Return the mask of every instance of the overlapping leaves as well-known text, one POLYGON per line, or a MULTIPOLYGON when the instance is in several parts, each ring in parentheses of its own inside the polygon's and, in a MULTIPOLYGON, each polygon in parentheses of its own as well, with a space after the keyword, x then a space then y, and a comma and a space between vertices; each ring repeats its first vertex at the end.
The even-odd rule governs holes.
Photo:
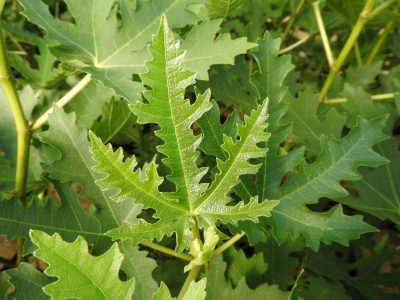
POLYGON ((54 41, 53 53, 61 60, 73 63, 78 69, 91 74, 95 78, 101 81, 106 85, 111 87, 120 95, 132 101, 136 100, 141 90, 141 84, 131 80, 132 74, 141 71, 143 58, 147 55, 145 47, 147 43, 151 38, 151 34, 155 32, 162 14, 166 14, 174 20, 173 25, 177 27, 193 24, 197 21, 197 17, 187 9, 187 5, 197 2, 192 0, 138 1, 136 10, 128 0, 119 1, 120 9, 116 5, 116 0, 92 0, 86 1, 84 6, 80 0, 67 0, 66 4, 74 18, 74 24, 54 18, 50 13, 47 5, 41 1, 20 0, 20 3, 24 6, 26 15, 30 21, 45 29, 49 39, 54 41), (117 13, 121 13, 121 20, 118 20, 117 13))
POLYGON ((113 196, 113 200, 131 199, 147 208, 154 208, 156 212, 153 217, 158 220, 153 224, 142 219, 135 224, 125 224, 108 232, 114 238, 130 238, 137 243, 146 240, 160 239, 164 236, 176 233, 178 249, 186 248, 191 239, 190 228, 194 226, 207 227, 212 226, 219 221, 223 223, 236 223, 240 220, 250 220, 257 221, 259 216, 269 216, 272 208, 277 204, 273 201, 264 201, 259 203, 257 198, 253 198, 247 205, 242 202, 235 205, 226 205, 232 201, 228 194, 231 189, 238 184, 240 175, 257 173, 258 167, 249 161, 265 155, 266 149, 257 145, 267 140, 269 135, 266 131, 267 107, 268 102, 264 101, 250 116, 246 116, 244 124, 238 126, 238 140, 225 136, 222 148, 228 156, 225 160, 217 159, 218 174, 210 185, 200 182, 208 169, 198 166, 196 161, 199 154, 196 150, 201 141, 201 135, 194 136, 191 128, 192 124, 211 108, 209 90, 202 94, 197 93, 197 100, 192 104, 184 98, 185 88, 194 83, 195 73, 183 68, 183 53, 164 19, 161 24, 160 29, 149 49, 155 59, 146 63, 149 72, 141 75, 144 84, 150 88, 144 93, 147 103, 136 103, 131 105, 131 109, 138 118, 140 124, 157 123, 160 127, 155 134, 165 142, 157 150, 164 155, 163 162, 170 170, 170 174, 165 177, 176 187, 174 192, 160 192, 159 187, 164 180, 157 174, 157 164, 153 161, 138 169, 135 156, 123 160, 124 155, 121 148, 114 152, 111 145, 105 147, 98 138, 91 134, 93 157, 98 163, 95 169, 108 175, 96 181, 103 189, 117 189, 113 196))

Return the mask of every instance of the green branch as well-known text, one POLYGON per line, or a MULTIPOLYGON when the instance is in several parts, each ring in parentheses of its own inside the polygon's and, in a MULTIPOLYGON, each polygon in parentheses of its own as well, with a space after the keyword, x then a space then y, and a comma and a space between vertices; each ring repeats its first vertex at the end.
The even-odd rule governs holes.
POLYGON ((331 67, 334 63, 334 57, 331 48, 328 36, 327 35, 323 20, 320 9, 319 5, 319 1, 314 1, 316 2, 312 2, 312 4, 314 11, 315 16, 318 26, 322 41, 325 52, 329 65, 331 67))
POLYGON ((190 255, 182 253, 178 253, 172 249, 171 249, 155 243, 143 241, 143 242, 139 243, 144 246, 163 253, 174 257, 179 258, 186 261, 190 261, 194 258, 190 255))
MULTIPOLYGON (((398 93, 387 93, 383 94, 371 95, 371 99, 374 101, 378 101, 394 99, 397 94, 398 93)), ((345 103, 348 101, 347 98, 336 98, 332 99, 329 99, 324 101, 323 104, 338 104, 345 103)))
POLYGON ((325 98, 327 95, 336 75, 339 71, 347 58, 363 29, 369 18, 369 14, 370 14, 375 4, 375 0, 368 0, 365 5, 360 14, 357 21, 352 30, 352 31, 343 48, 334 64, 333 64, 329 74, 322 88, 320 95, 320 101, 324 102, 325 98))
MULTIPOLYGON (((12 112, 16 127, 17 135, 17 151, 15 183, 15 194, 22 199, 25 199, 26 189, 27 175, 29 151, 30 135, 30 130, 28 122, 25 117, 19 97, 11 80, 11 76, 7 60, 5 43, 3 35, 2 26, 0 26, 0 81, 12 112)), ((0 8, 4 6, 4 1, 0 1, 0 8)))
POLYGON ((290 19, 286 28, 283 34, 282 35, 282 40, 283 42, 286 38, 294 22, 295 18, 299 13, 305 2, 305 0, 300 0, 299 4, 297 6, 290 17, 290 19))
POLYGON ((380 51, 389 34, 390 34, 393 28, 394 28, 395 22, 392 20, 387 23, 382 34, 379 38, 377 42, 374 46, 367 59, 366 62, 367 65, 372 63, 377 55, 380 51))
POLYGON ((224 252, 226 250, 234 244, 244 236, 246 234, 243 232, 239 234, 237 234, 231 238, 219 247, 214 251, 213 256, 217 256, 224 252))
POLYGON ((289 46, 284 48, 280 50, 279 50, 278 54, 281 55, 286 53, 300 46, 305 43, 311 38, 312 34, 307 34, 307 35, 298 41, 289 46))
MULTIPOLYGON (((59 100, 57 101, 55 105, 59 107, 63 107, 67 104, 78 94, 91 82, 91 76, 92 75, 88 74, 84 76, 82 80, 77 83, 72 89, 59 100)), ((38 129, 42 126, 47 123, 49 115, 53 112, 53 107, 49 109, 35 121, 32 127, 33 131, 38 129)))
POLYGON ((196 280, 201 268, 201 266, 194 266, 190 271, 181 289, 177 298, 177 300, 179 300, 183 299, 188 290, 191 283, 196 280))

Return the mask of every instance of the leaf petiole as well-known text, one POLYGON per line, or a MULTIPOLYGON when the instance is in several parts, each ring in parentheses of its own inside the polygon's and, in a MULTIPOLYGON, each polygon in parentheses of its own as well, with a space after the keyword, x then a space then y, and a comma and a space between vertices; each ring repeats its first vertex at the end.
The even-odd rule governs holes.
POLYGON ((329 67, 333 65, 335 60, 332 52, 328 36, 327 35, 321 12, 319 5, 319 1, 313 1, 312 4, 314 11, 315 16, 318 26, 323 45, 325 52, 329 65, 329 67))
MULTIPOLYGON (((29 152, 30 132, 30 128, 28 122, 25 117, 21 103, 18 95, 12 82, 6 57, 6 49, 2 30, 2 26, 0 26, 0 83, 3 88, 14 118, 17 132, 17 151, 16 164, 15 187, 15 194, 22 199, 24 199, 26 190, 27 172, 29 152)), ((4 1, 0 1, 0 8, 4 6, 4 1)))
MULTIPOLYGON (((55 105, 59 107, 63 107, 67 104, 78 94, 90 83, 92 79, 90 74, 88 74, 84 76, 82 80, 77 83, 72 89, 59 100, 57 101, 55 105)), ((35 121, 32 127, 33 131, 38 129, 42 126, 47 123, 49 115, 53 112, 53 107, 51 107, 41 116, 35 121)))
POLYGON ((194 266, 190 271, 181 289, 177 298, 177 300, 179 300, 183 299, 185 295, 188 290, 191 283, 196 280, 197 277, 201 269, 201 266, 194 266))
POLYGON ((340 70, 342 66, 346 60, 354 45, 362 31, 365 25, 370 18, 370 14, 373 9, 374 3, 375 5, 375 0, 368 0, 361 12, 355 25, 354 25, 350 35, 347 40, 338 57, 334 64, 332 66, 328 76, 322 88, 320 95, 320 102, 324 102, 336 75, 340 70))
POLYGON ((214 257, 219 255, 222 253, 234 244, 244 236, 246 234, 243 232, 239 233, 241 234, 237 234, 231 238, 215 250, 213 254, 214 257))
POLYGON ((163 253, 174 257, 179 258, 186 261, 190 261, 194 258, 191 255, 183 253, 178 253, 172 249, 168 248, 158 244, 151 242, 144 241, 140 243, 140 244, 144 246, 163 253))

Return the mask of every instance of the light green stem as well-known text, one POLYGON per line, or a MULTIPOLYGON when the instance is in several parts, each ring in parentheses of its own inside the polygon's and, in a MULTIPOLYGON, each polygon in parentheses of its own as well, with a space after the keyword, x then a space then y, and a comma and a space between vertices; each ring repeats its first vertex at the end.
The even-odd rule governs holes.
MULTIPOLYGON (((387 93, 383 94, 371 95, 371 99, 374 101, 379 101, 392 99, 398 94, 394 93, 387 93)), ((347 98, 336 98, 332 99, 329 99, 324 101, 323 104, 338 104, 345 103, 347 102, 347 98)))
POLYGON ((174 257, 179 258, 186 261, 190 261, 194 258, 190 255, 182 253, 178 253, 175 251, 171 249, 155 243, 144 241, 145 242, 141 242, 140 244, 147 247, 158 251, 163 253, 174 257))
POLYGON ((370 53, 370 54, 367 59, 366 62, 367 65, 372 63, 380 51, 388 36, 394 27, 395 23, 394 21, 389 21, 386 25, 383 33, 379 38, 377 42, 374 46, 374 47, 370 53))
POLYGON ((219 247, 214 251, 213 256, 217 256, 224 252, 226 250, 233 245, 245 235, 245 233, 243 232, 239 234, 237 234, 231 238, 219 247))
POLYGON ((323 20, 320 9, 319 5, 319 1, 314 1, 316 2, 312 2, 312 4, 314 11, 315 16, 318 26, 322 41, 325 52, 329 65, 331 67, 334 63, 334 57, 331 48, 328 36, 327 35, 323 20))
POLYGON ((280 50, 279 50, 278 54, 281 55, 290 51, 300 46, 309 40, 311 36, 311 34, 309 34, 307 35, 298 41, 289 46, 284 48, 280 50))
MULTIPOLYGON (((30 132, 29 125, 25 117, 19 97, 11 80, 11 75, 7 61, 5 43, 3 35, 2 26, 0 26, 0 81, 13 115, 16 127, 17 135, 17 151, 16 164, 15 187, 15 192, 17 196, 24 200, 26 192, 27 173, 29 152, 30 132)), ((0 1, 0 8, 4 6, 4 1, 0 1)))
POLYGON ((389 0, 382 3, 382 4, 377 7, 371 12, 369 16, 371 19, 375 17, 386 9, 393 4, 399 1, 400 0, 389 0))
POLYGON ((354 45, 354 50, 358 66, 362 66, 363 64, 362 56, 361 53, 358 41, 356 41, 354 45))
POLYGON ((190 271, 181 289, 177 298, 177 300, 179 300, 183 299, 183 298, 187 292, 191 283, 196 280, 201 268, 201 266, 194 266, 190 271))
POLYGON ((352 30, 352 31, 343 48, 334 64, 333 64, 329 74, 322 88, 320 95, 320 101, 324 102, 325 99, 337 73, 338 73, 353 47, 368 20, 369 15, 373 8, 376 0, 367 0, 367 1, 359 16, 357 21, 352 30))
MULTIPOLYGON (((91 82, 91 74, 86 74, 83 79, 76 84, 72 89, 59 100, 54 104, 58 107, 63 107, 67 104, 78 94, 91 82)), ((35 121, 32 127, 33 132, 34 131, 38 129, 42 126, 47 123, 49 115, 53 112, 53 107, 49 109, 35 121)))
POLYGON ((23 256, 22 254, 23 250, 24 240, 22 237, 18 237, 16 240, 17 260, 16 258, 16 267, 20 267, 19 266, 23 260, 23 256))
POLYGON ((282 41, 284 41, 286 39, 289 32, 294 22, 295 18, 298 14, 303 6, 305 2, 305 0, 300 0, 299 4, 297 6, 290 17, 290 19, 284 32, 282 35, 282 41))

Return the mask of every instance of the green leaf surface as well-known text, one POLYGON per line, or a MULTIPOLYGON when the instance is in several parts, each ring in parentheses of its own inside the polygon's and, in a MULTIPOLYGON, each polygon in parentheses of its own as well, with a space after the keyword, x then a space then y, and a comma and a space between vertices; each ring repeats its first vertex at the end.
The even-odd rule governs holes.
POLYGON ((400 275, 399 270, 393 270, 390 272, 385 272, 384 265, 388 266, 396 254, 396 249, 386 248, 379 251, 372 251, 365 256, 356 258, 365 260, 353 272, 354 276, 350 276, 347 270, 348 264, 344 261, 338 258, 336 254, 329 250, 318 254, 310 252, 306 252, 309 258, 308 263, 308 267, 317 274, 321 275, 330 280, 339 281, 343 286, 355 289, 361 295, 358 297, 363 297, 370 300, 379 299, 384 299, 393 300, 399 298, 395 291, 398 286, 398 279, 400 275))
POLYGON ((286 290, 293 282, 293 277, 292 273, 298 268, 300 263, 299 259, 295 256, 295 252, 301 251, 304 247, 304 246, 300 239, 295 241, 288 240, 284 243, 282 245, 278 245, 275 239, 269 238, 266 243, 260 244, 255 247, 264 254, 265 261, 268 266, 265 276, 268 283, 273 284, 278 284, 282 290, 286 290))
POLYGON ((197 123, 201 129, 203 134, 203 138, 199 146, 200 149, 206 154, 218 158, 223 159, 227 159, 227 153, 220 147, 223 143, 223 137, 224 135, 232 137, 236 137, 237 124, 239 121, 239 115, 234 111, 222 125, 220 119, 220 113, 218 105, 216 102, 212 102, 214 106, 200 118, 197 123))
POLYGON ((214 20, 210 21, 207 21, 193 27, 187 35, 182 43, 182 48, 186 50, 187 54, 185 57, 185 65, 197 74, 196 78, 200 80, 208 80, 208 70, 211 65, 226 64, 234 65, 234 56, 245 53, 248 49, 253 48, 256 44, 247 42, 247 38, 244 37, 236 39, 232 39, 229 33, 224 33, 217 35, 218 31, 219 31, 222 20, 214 20))
POLYGON ((95 165, 90 154, 87 136, 87 131, 77 128, 75 124, 76 120, 74 113, 66 114, 60 108, 55 108, 53 113, 49 117, 49 130, 40 134, 40 138, 52 151, 56 151, 56 159, 50 159, 46 154, 43 158, 44 162, 44 170, 49 173, 50 178, 64 182, 73 182, 81 184, 83 190, 80 195, 93 203, 97 209, 96 215, 101 223, 102 232, 116 227, 122 223, 129 216, 133 221, 136 215, 140 213, 141 207, 131 202, 116 203, 108 200, 112 193, 103 191, 94 183, 101 176, 91 168, 95 165))
POLYGON ((132 299, 143 300, 151 299, 152 295, 156 291, 157 287, 157 282, 153 279, 152 274, 157 265, 156 261, 151 258, 147 256, 149 254, 145 251, 139 251, 138 247, 133 247, 129 241, 124 241, 118 244, 121 251, 124 255, 124 259, 120 268, 127 274, 128 278, 133 278, 135 282, 135 287, 132 299))
POLYGON ((116 0, 88 0, 83 7, 80 0, 66 0, 68 8, 74 18, 74 23, 58 20, 51 15, 47 5, 41 1, 19 0, 25 9, 25 14, 30 21, 44 29, 47 33, 47 37, 52 41, 52 52, 59 59, 66 62, 71 61, 80 66, 81 70, 88 73, 108 86, 114 89, 117 94, 131 101, 138 101, 142 88, 141 84, 131 80, 132 74, 142 71, 142 61, 148 55, 145 47, 152 34, 156 32, 161 17, 164 13, 173 20, 172 27, 182 27, 189 24, 193 24, 197 21, 197 17, 187 9, 188 4, 196 3, 196 0, 138 1, 134 10, 129 0, 119 1, 120 9, 115 8, 116 0), (117 16, 117 12, 120 13, 121 21, 117 16))
POLYGON ((293 131, 291 135, 295 142, 306 146, 306 148, 310 153, 315 154, 319 153, 320 149, 320 138, 322 134, 327 135, 332 135, 338 138, 340 138, 346 119, 346 117, 338 113, 336 109, 332 107, 322 115, 318 112, 319 104, 319 95, 314 93, 309 89, 304 90, 306 91, 300 93, 297 99, 294 98, 289 100, 289 108, 288 112, 283 119, 284 122, 293 122, 293 131))
POLYGON ((352 186, 356 189, 356 193, 353 193, 347 197, 338 199, 338 201, 353 208, 370 214, 384 220, 390 220, 397 224, 400 224, 400 193, 399 189, 400 183, 398 177, 400 170, 400 165, 399 140, 392 138, 377 145, 376 150, 383 156, 387 158, 391 163, 377 168, 363 168, 361 171, 363 178, 359 181, 353 183, 352 186))
POLYGON ((40 231, 31 231, 30 235, 33 242, 38 248, 34 253, 36 257, 43 259, 49 265, 45 272, 47 276, 56 276, 58 280, 46 286, 44 291, 56 299, 131 299, 134 288, 134 281, 130 280, 126 282, 119 281, 118 273, 123 259, 123 255, 115 243, 111 249, 102 255, 95 257, 89 254, 87 242, 79 236, 72 244, 63 241, 61 237, 57 234, 50 236, 40 231))
POLYGON ((32 299, 43 300, 47 300, 51 299, 49 295, 45 294, 42 288, 49 284, 53 281, 48 277, 29 264, 25 263, 21 263, 21 264, 18 268, 7 270, 5 273, 10 276, 10 282, 14 285, 15 289, 13 293, 9 295, 9 299, 16 299, 27 300, 32 299))
POLYGON ((277 192, 276 197, 280 202, 273 214, 272 222, 275 236, 280 244, 286 240, 289 235, 295 240, 299 235, 303 235, 307 246, 317 250, 321 242, 328 244, 334 241, 342 244, 347 245, 349 240, 356 238, 362 233, 371 232, 374 228, 363 222, 361 216, 346 216, 343 212, 342 207, 338 205, 323 213, 311 211, 307 206, 318 202, 319 198, 326 197, 336 198, 346 196, 347 192, 339 183, 344 180, 354 181, 360 179, 360 174, 355 170, 361 166, 376 166, 386 163, 387 160, 372 150, 372 146, 386 138, 380 130, 384 126, 386 118, 379 118, 368 121, 360 118, 358 124, 349 134, 340 141, 325 137, 321 139, 321 153, 313 164, 304 163, 298 172, 289 176, 283 185, 277 192))
POLYGON ((76 123, 77 127, 82 129, 87 128, 91 128, 93 123, 101 116, 103 106, 112 99, 113 93, 111 89, 103 86, 96 82, 92 81, 89 85, 76 96, 74 98, 65 108, 66 113, 75 112, 76 118, 76 123))
POLYGON ((234 286, 238 285, 238 284, 243 277, 245 277, 248 284, 253 288, 262 282, 262 278, 268 267, 264 260, 264 256, 263 253, 258 253, 248 258, 246 256, 242 249, 238 250, 232 247, 227 252, 226 258, 230 262, 227 268, 227 276, 232 282, 234 286))
POLYGON ((308 279, 309 281, 309 285, 306 289, 302 290, 301 295, 304 299, 329 300, 343 299, 344 300, 350 300, 353 299, 348 296, 343 286, 338 282, 325 279, 322 277, 312 276, 308 279))
POLYGON ((233 300, 246 299, 272 299, 279 300, 288 299, 289 293, 281 291, 276 285, 271 285, 263 284, 259 286, 254 290, 249 288, 244 277, 240 280, 236 288, 233 288, 230 283, 225 281, 224 274, 226 267, 226 263, 223 261, 221 256, 220 256, 213 259, 210 263, 210 268, 207 280, 207 285, 206 289, 207 295, 206 300, 229 299, 233 300))
POLYGON ((228 105, 232 105, 240 112, 248 113, 256 107, 258 98, 256 89, 250 83, 250 79, 249 70, 247 69, 244 57, 237 57, 234 66, 215 66, 210 73, 210 87, 214 98, 228 105))
POLYGON ((0 275, 0 299, 3 300, 7 300, 7 295, 13 291, 14 287, 10 284, 9 280, 9 276, 7 275, 3 272, 1 272, 0 275))
MULTIPOLYGON (((349 116, 347 122, 347 126, 351 128, 355 126, 357 122, 357 116, 361 116, 367 119, 375 118, 384 114, 388 114, 388 110, 383 104, 378 101, 374 101, 371 99, 371 95, 366 92, 363 88, 345 83, 343 91, 341 95, 347 98, 347 102, 341 105, 345 110, 349 116)), ((390 119, 388 124, 392 123, 390 119)))
POLYGON ((245 1, 242 0, 209 0, 207 4, 206 5, 208 11, 208 15, 210 19, 221 18, 226 18, 229 14, 231 12, 239 6, 245 1))
POLYGON ((57 194, 61 201, 61 207, 57 207, 54 201, 50 199, 45 207, 36 200, 29 206, 25 208, 16 198, 9 201, 0 201, 0 222, 1 232, 7 236, 11 240, 20 237, 29 238, 29 230, 32 229, 44 231, 51 234, 56 232, 62 235, 64 239, 71 241, 79 235, 83 236, 97 248, 102 249, 110 244, 107 237, 103 236, 100 223, 97 219, 85 212, 83 207, 79 202, 79 196, 76 192, 75 188, 69 184, 61 184, 55 183, 57 194))
POLYGON ((38 46, 39 54, 34 54, 33 59, 36 63, 38 67, 32 67, 32 61, 27 60, 25 57, 29 53, 25 53, 25 55, 11 54, 8 57, 10 65, 24 76, 23 82, 37 88, 45 88, 49 85, 53 84, 63 78, 64 72, 60 66, 56 64, 57 60, 51 53, 49 49, 47 40, 29 32, 22 30, 16 26, 7 23, 3 25, 5 30, 13 37, 14 41, 18 40, 19 43, 23 42, 38 46))
POLYGON ((263 38, 258 40, 258 50, 252 52, 260 69, 251 76, 251 82, 256 88, 261 99, 268 97, 270 100, 268 109, 270 121, 269 131, 271 132, 271 137, 268 142, 269 153, 262 160, 262 166, 257 175, 257 185, 258 195, 262 198, 270 198, 274 189, 278 186, 283 175, 297 165, 299 159, 302 153, 301 150, 293 151, 286 155, 282 155, 280 149, 280 145, 289 135, 291 127, 283 124, 282 118, 287 109, 282 103, 282 99, 287 91, 283 84, 285 79, 293 68, 293 66, 290 61, 290 57, 286 55, 278 56, 278 52, 281 44, 280 39, 274 39, 270 33, 266 32, 263 38))
MULTIPOLYGON (((201 300, 206 299, 206 294, 205 290, 206 284, 206 278, 204 278, 196 282, 192 282, 189 287, 182 299, 183 300, 201 300)), ((177 299, 172 297, 170 292, 166 284, 162 282, 159 288, 155 294, 153 296, 152 300, 172 300, 177 299)))
POLYGON ((157 166, 154 161, 146 164, 140 170, 134 156, 123 160, 123 153, 121 149, 114 152, 111 146, 104 146, 100 140, 91 134, 93 157, 98 163, 95 169, 99 172, 108 174, 96 182, 104 189, 115 189, 113 199, 120 200, 130 199, 156 211, 153 217, 158 220, 154 223, 148 223, 142 219, 134 224, 126 224, 108 232, 114 238, 130 238, 136 243, 146 240, 159 239, 177 232, 178 251, 187 248, 190 240, 190 228, 196 219, 201 228, 207 228, 219 220, 223 223, 235 223, 240 220, 258 221, 258 216, 270 216, 270 211, 277 203, 273 201, 264 201, 259 204, 255 197, 247 204, 241 202, 234 206, 227 205, 230 200, 227 193, 239 183, 239 175, 256 174, 259 165, 254 165, 248 160, 265 155, 266 149, 256 145, 266 141, 269 135, 266 131, 266 118, 267 100, 248 116, 245 117, 245 124, 238 127, 239 141, 225 136, 222 148, 228 155, 227 160, 217 160, 218 175, 206 191, 207 183, 199 183, 208 169, 199 168, 195 162, 198 155, 197 148, 201 141, 201 135, 194 136, 191 127, 192 123, 199 119, 212 105, 209 101, 209 92, 197 96, 197 101, 191 104, 184 98, 185 87, 194 82, 194 73, 182 68, 183 54, 167 25, 165 18, 161 24, 160 30, 150 47, 154 59, 146 64, 150 72, 140 75, 144 82, 150 89, 144 94, 148 102, 131 104, 131 108, 141 124, 156 123, 161 127, 155 133, 165 142, 157 148, 165 157, 162 162, 172 171, 166 178, 176 186, 173 192, 160 192, 159 187, 164 179, 157 174, 157 166))
MULTIPOLYGON (((267 32, 262 39, 258 39, 258 49, 252 53, 256 60, 259 68, 251 77, 251 83, 256 89, 259 98, 269 97, 268 109, 269 117, 269 132, 272 134, 268 141, 268 153, 260 159, 261 166, 257 174, 255 186, 253 180, 245 180, 242 178, 243 193, 239 193, 243 196, 247 195, 254 196, 256 190, 258 196, 262 199, 273 199, 275 188, 278 188, 284 175, 299 164, 303 157, 303 148, 296 149, 288 153, 281 150, 281 145, 288 137, 291 130, 291 125, 283 124, 282 119, 287 110, 287 106, 282 103, 283 96, 285 95, 287 88, 283 85, 286 77, 293 67, 288 56, 278 56, 280 41, 279 39, 275 39, 267 32)), ((261 241, 265 242, 267 239, 265 232, 266 223, 262 219, 260 224, 253 224, 249 222, 245 222, 240 225, 240 229, 246 232, 251 244, 255 244, 261 241)))
POLYGON ((251 76, 251 81, 257 89, 261 99, 268 97, 272 103, 279 103, 287 91, 287 88, 283 86, 284 81, 288 74, 293 68, 293 66, 290 61, 290 56, 286 55, 280 56, 278 54, 280 47, 282 41, 278 38, 273 38, 271 34, 267 31, 262 38, 258 39, 258 49, 251 51, 256 60, 259 68, 258 72, 251 76))
POLYGON ((175 298, 172 298, 171 294, 167 286, 164 282, 161 282, 160 286, 153 296, 152 299, 153 300, 172 300, 175 298))
POLYGON ((93 125, 92 129, 96 134, 99 137, 105 142, 109 142, 119 133, 125 129, 129 128, 135 123, 135 119, 126 102, 126 101, 113 99, 103 107, 103 113, 101 119, 93 125))

